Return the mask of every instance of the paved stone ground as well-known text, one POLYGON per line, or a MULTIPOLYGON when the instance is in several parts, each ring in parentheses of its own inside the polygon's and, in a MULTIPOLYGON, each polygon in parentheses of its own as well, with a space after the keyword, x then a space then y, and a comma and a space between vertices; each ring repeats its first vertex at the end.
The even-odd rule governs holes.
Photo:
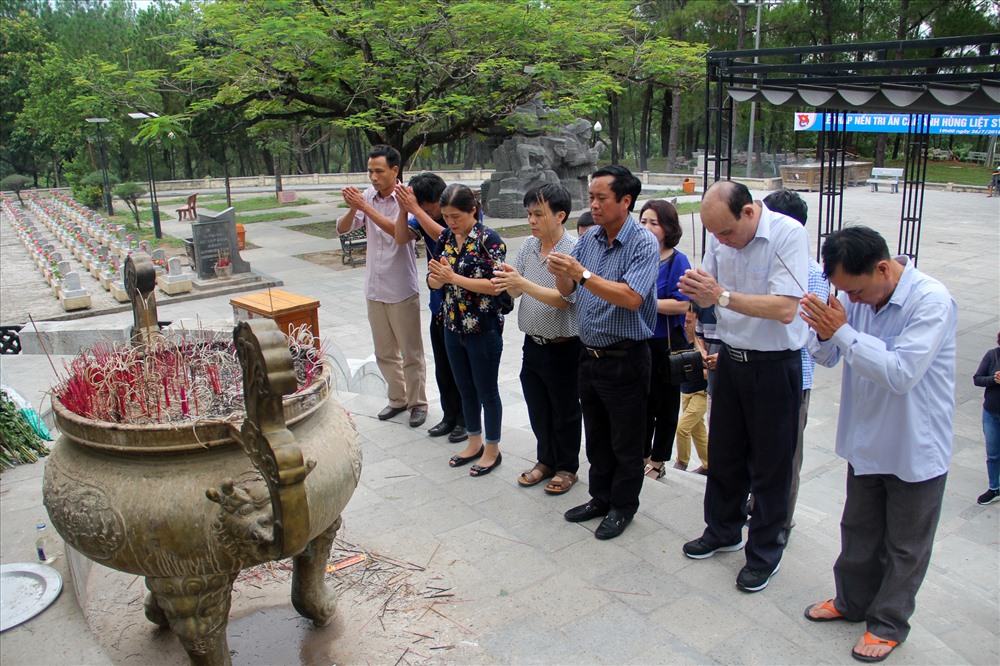
MULTIPOLYGON (((806 604, 833 596, 831 567, 839 549, 839 518, 843 503, 845 463, 833 453, 841 370, 816 369, 796 527, 779 573, 764 592, 745 596, 733 586, 744 556, 732 553, 697 562, 683 557, 679 546, 702 531, 703 478, 670 469, 662 481, 646 481, 639 515, 621 538, 605 543, 592 538, 596 523, 566 524, 560 513, 587 498, 585 482, 562 498, 516 486, 516 474, 533 463, 534 445, 518 380, 520 337, 513 316, 508 321, 500 380, 504 404, 503 465, 491 475, 477 480, 445 463, 456 448, 398 422, 382 423, 375 418, 385 399, 363 395, 339 395, 362 432, 365 461, 361 484, 346 512, 342 537, 362 548, 426 566, 413 582, 451 588, 451 603, 426 611, 429 602, 416 600, 420 614, 401 606, 376 628, 371 607, 345 593, 335 626, 318 631, 299 619, 287 603, 287 585, 280 581, 263 585, 255 600, 242 595, 234 603, 229 635, 236 663, 502 663, 853 663, 848 653, 861 630, 857 625, 808 623, 801 615, 806 604)), ((960 307, 954 455, 932 565, 918 599, 910 640, 890 658, 898 664, 994 664, 1000 662, 1000 508, 974 504, 986 484, 981 426, 981 390, 972 385, 970 376, 1000 328, 999 203, 981 195, 927 191, 919 266, 947 284, 960 307)), ((138 607, 142 584, 129 577, 104 583, 117 592, 100 611, 121 617, 118 634, 88 635, 71 594, 33 621, 0 635, 4 663, 185 663, 175 640, 146 623, 138 607)), ((299 221, 251 225, 247 237, 261 248, 244 253, 254 267, 284 280, 286 289, 319 299, 321 336, 335 342, 350 360, 372 358, 362 290, 363 270, 331 271, 291 256, 337 245, 293 231, 299 221)), ((41 463, 5 472, 0 480, 3 519, 0 562, 31 561, 32 522, 45 518, 40 502, 41 463)), ((845 193, 845 223, 865 223, 881 231, 894 249, 899 230, 900 195, 854 188, 845 193)), ((21 357, 2 360, 3 379, 36 401, 52 377, 45 360, 21 357)), ((160 306, 161 319, 232 317, 227 296, 160 306)), ((331 218, 333 199, 315 205, 315 220, 331 218)), ((127 314, 95 318, 95 325, 129 318, 127 314)), ((433 395, 429 425, 440 414, 433 395)), ((680 246, 689 253, 690 231, 680 246)), ((815 212, 817 195, 805 195, 815 212)), ((66 575, 64 557, 55 564, 66 575)))

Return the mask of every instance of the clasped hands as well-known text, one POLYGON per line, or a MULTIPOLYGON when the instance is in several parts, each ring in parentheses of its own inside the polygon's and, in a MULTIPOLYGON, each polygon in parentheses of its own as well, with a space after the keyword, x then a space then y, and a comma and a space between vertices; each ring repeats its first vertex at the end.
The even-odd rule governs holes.
MULTIPOLYGON (((433 288, 438 288, 446 284, 457 284, 456 280, 458 276, 448 259, 443 256, 435 260, 428 262, 429 278, 433 282, 430 286, 433 288), (437 283, 436 287, 433 283, 437 283)), ((493 279, 487 279, 489 286, 479 284, 470 290, 494 296, 498 295, 507 288, 501 287, 494 283, 493 279)), ((512 270, 514 269, 504 264, 503 266, 512 270)))
POLYGON ((709 273, 701 269, 689 269, 679 278, 678 287, 681 292, 702 307, 709 307, 715 304, 722 290, 713 276, 709 273))
POLYGON ((396 200, 402 209, 415 216, 420 209, 415 196, 411 188, 400 182, 396 184, 394 191, 396 200))
MULTIPOLYGON (((799 315, 807 325, 815 331, 821 341, 829 340, 837 330, 847 322, 846 313, 840 301, 832 294, 826 303, 813 293, 807 293, 799 301, 800 308, 799 315)), ((681 277, 678 283, 679 290, 701 306, 706 307, 716 304, 722 290, 712 275, 701 269, 689 269, 681 277)))
POLYGON ((364 211, 366 203, 362 192, 355 187, 349 186, 342 189, 342 195, 346 204, 352 209, 364 211))

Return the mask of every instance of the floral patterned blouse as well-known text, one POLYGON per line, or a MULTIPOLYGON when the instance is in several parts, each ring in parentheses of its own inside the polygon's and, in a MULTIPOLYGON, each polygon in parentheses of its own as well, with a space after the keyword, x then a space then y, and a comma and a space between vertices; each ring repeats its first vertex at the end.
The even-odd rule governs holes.
MULTIPOLYGON (((481 222, 477 222, 461 247, 457 247, 457 239, 451 229, 445 228, 439 239, 439 245, 442 249, 440 256, 448 260, 456 274, 469 278, 492 278, 495 270, 506 258, 506 245, 497 232, 487 227, 481 222)), ((445 327, 452 332, 466 334, 480 333, 495 327, 502 332, 504 318, 499 309, 499 303, 496 297, 471 291, 453 284, 445 285, 443 310, 445 327)))

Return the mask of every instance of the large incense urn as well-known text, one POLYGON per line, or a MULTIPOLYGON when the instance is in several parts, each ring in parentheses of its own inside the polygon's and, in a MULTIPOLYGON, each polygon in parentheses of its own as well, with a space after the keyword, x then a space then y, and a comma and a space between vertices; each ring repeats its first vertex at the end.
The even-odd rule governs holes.
POLYGON ((53 411, 61 436, 46 462, 43 488, 44 502, 52 523, 68 545, 102 565, 145 577, 148 594, 144 603, 147 619, 176 633, 193 664, 230 664, 226 634, 233 582, 242 569, 271 560, 293 557, 292 602, 298 612, 321 626, 331 622, 336 597, 325 581, 327 559, 344 510, 360 479, 361 453, 356 429, 344 409, 330 395, 332 373, 327 366, 309 388, 294 395, 296 379, 286 339, 270 319, 239 323, 233 334, 242 367, 246 417, 241 423, 201 420, 185 427, 159 424, 141 426, 100 422, 77 415, 54 398, 53 411))

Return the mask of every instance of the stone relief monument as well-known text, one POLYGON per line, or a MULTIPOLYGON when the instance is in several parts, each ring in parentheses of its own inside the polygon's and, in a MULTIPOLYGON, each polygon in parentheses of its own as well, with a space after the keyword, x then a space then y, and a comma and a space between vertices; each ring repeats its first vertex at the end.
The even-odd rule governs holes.
MULTIPOLYGON (((561 127, 541 132, 523 131, 504 141, 493 153, 494 173, 482 186, 482 199, 487 216, 503 218, 520 218, 524 216, 523 199, 526 192, 534 186, 549 183, 560 183, 570 191, 574 208, 582 208, 587 200, 588 175, 596 168, 597 159, 604 147, 602 141, 591 146, 592 127, 589 121, 580 118, 561 127)), ((514 113, 524 117, 516 124, 528 127, 544 126, 547 112, 539 99, 518 108, 514 113)))

